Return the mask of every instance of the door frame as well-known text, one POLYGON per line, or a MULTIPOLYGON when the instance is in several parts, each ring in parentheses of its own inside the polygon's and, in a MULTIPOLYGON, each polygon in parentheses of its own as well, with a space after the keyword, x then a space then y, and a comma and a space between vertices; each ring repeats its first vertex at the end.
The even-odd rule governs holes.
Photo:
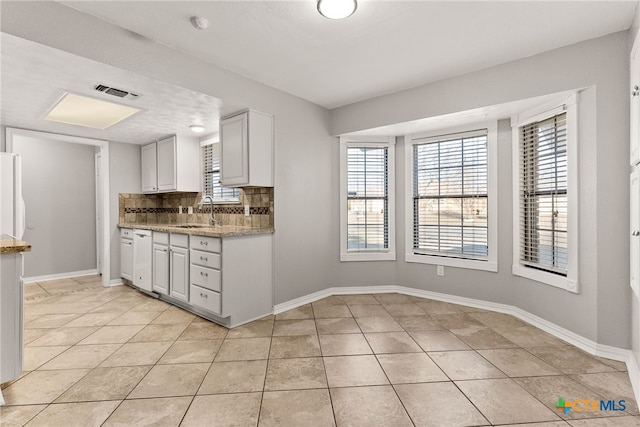
MULTIPOLYGON (((50 140, 80 144, 93 146, 99 149, 95 156, 100 155, 100 180, 96 184, 100 190, 100 203, 102 218, 102 230, 97 230, 101 237, 102 247, 101 255, 102 259, 102 287, 110 287, 110 231, 109 200, 109 141, 39 131, 6 127, 6 152, 13 152, 13 140, 14 136, 22 136, 40 138, 45 138, 50 140)), ((98 199, 95 204, 98 205, 98 199)))

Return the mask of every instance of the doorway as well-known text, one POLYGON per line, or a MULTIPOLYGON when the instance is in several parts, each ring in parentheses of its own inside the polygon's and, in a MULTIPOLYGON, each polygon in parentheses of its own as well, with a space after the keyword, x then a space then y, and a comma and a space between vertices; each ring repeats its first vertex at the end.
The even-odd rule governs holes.
MULTIPOLYGON (((44 132, 12 128, 6 128, 6 143, 8 152, 15 152, 15 142, 21 137, 40 139, 51 141, 85 145, 95 147, 95 196, 96 218, 95 225, 96 247, 96 268, 100 274, 102 271, 102 286, 109 286, 110 278, 110 263, 109 214, 108 210, 109 202, 108 198, 109 192, 109 175, 108 170, 109 160, 109 146, 108 141, 64 135, 54 134, 44 132)), ((33 206, 32 209, 46 209, 46 206, 33 206)), ((64 245, 60 249, 64 250, 64 245)))

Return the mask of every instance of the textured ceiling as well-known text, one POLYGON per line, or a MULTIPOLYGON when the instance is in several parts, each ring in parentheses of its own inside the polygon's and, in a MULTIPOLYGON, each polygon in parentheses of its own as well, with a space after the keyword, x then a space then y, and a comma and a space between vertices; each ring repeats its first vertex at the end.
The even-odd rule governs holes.
POLYGON ((360 0, 358 10, 350 18, 339 21, 328 20, 317 14, 315 0, 287 1, 61 1, 66 5, 196 56, 234 72, 329 108, 339 106, 485 68, 629 28, 638 2, 605 0, 585 1, 406 1, 360 0), (190 25, 189 16, 202 15, 212 23, 208 30, 199 32, 190 25))
POLYGON ((143 144, 173 134, 195 135, 189 129, 189 125, 196 123, 206 125, 204 134, 217 132, 221 101, 213 97, 159 81, 22 39, 5 33, 0 33, 2 59, 1 64, 1 78, 2 96, 1 123, 8 126, 137 144, 143 144), (44 115, 65 91, 87 95, 140 108, 144 111, 108 129, 101 131, 43 120, 44 115), (139 99, 133 100, 122 99, 97 92, 92 88, 99 83, 119 88, 142 95, 139 99))

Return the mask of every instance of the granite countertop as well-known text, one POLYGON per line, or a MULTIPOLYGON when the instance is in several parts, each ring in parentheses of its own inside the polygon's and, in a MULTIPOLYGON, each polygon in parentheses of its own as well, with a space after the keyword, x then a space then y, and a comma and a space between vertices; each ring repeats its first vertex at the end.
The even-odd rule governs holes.
POLYGON ((177 233, 213 237, 229 237, 264 234, 273 234, 275 230, 272 228, 257 228, 242 226, 221 225, 216 226, 196 225, 185 227, 184 226, 189 224, 149 224, 127 223, 120 223, 117 225, 122 228, 140 229, 163 232, 177 233))
POLYGON ((0 238, 0 254, 7 254, 25 252, 31 251, 31 244, 21 240, 10 237, 12 236, 3 235, 0 238))

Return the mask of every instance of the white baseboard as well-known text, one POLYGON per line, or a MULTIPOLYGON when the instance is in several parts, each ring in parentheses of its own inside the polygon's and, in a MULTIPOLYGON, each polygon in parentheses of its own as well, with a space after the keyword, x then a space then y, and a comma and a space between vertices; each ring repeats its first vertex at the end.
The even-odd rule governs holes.
POLYGON ((93 269, 89 270, 86 270, 71 272, 62 273, 47 275, 28 277, 24 277, 23 279, 25 283, 42 282, 46 281, 64 279, 90 275, 97 275, 98 273, 97 269, 93 269))
POLYGON ((397 293, 493 311, 511 315, 544 331, 592 355, 619 361, 626 363, 628 372, 637 402, 640 401, 640 368, 631 350, 600 344, 555 324, 515 306, 434 292, 393 285, 377 286, 332 287, 274 306, 274 315, 334 295, 397 293))
POLYGON ((109 282, 108 287, 111 287, 124 285, 124 282, 120 279, 114 279, 109 282))

